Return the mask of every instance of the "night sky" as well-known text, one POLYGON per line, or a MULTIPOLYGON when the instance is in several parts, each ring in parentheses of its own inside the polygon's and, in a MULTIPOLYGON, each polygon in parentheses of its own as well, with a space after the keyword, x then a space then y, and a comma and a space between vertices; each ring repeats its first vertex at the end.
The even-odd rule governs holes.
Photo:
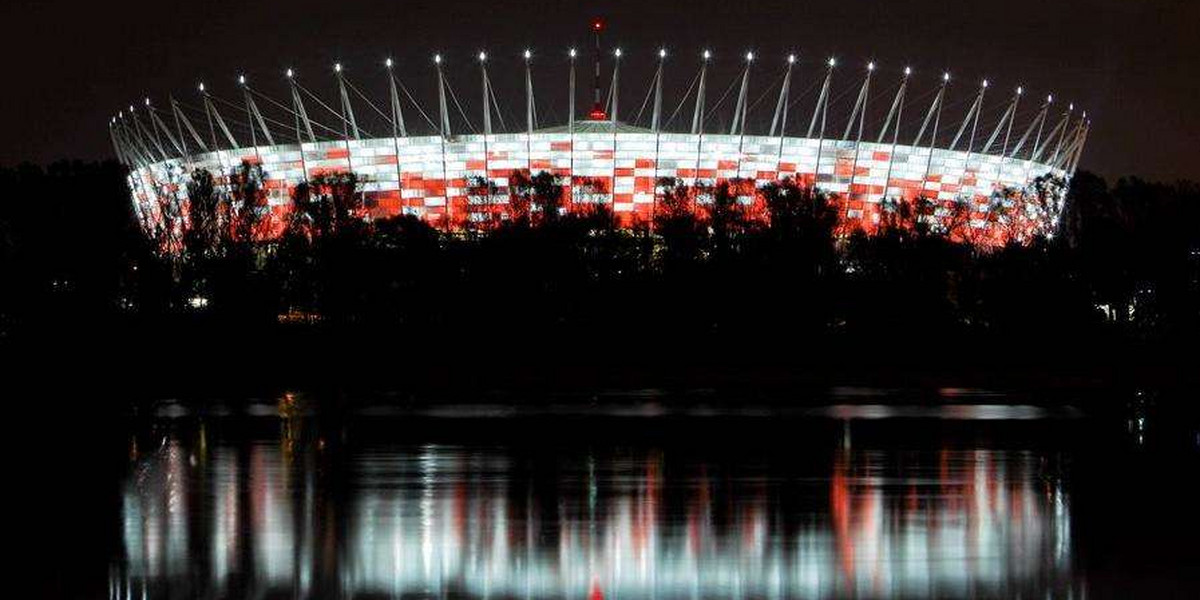
MULTIPOLYGON (((399 62, 398 74, 428 110, 436 109, 432 53, 444 53, 448 76, 470 121, 478 128, 479 78, 474 55, 483 48, 492 56, 489 68, 508 127, 522 119, 521 50, 532 47, 540 118, 544 126, 565 121, 567 47, 589 48, 587 22, 596 14, 607 18, 606 47, 622 47, 621 117, 632 121, 645 96, 657 48, 664 44, 672 55, 667 64, 665 111, 672 112, 697 69, 699 51, 708 46, 715 53, 708 98, 714 103, 738 73, 746 50, 757 52, 750 99, 765 95, 750 113, 751 131, 764 130, 775 102, 769 86, 778 81, 786 52, 797 51, 802 61, 793 83, 793 124, 806 126, 824 59, 839 57, 833 92, 843 111, 848 110, 869 58, 881 65, 873 85, 868 123, 881 121, 904 64, 915 69, 905 127, 915 127, 942 70, 954 76, 940 136, 952 135, 982 77, 992 80, 982 123, 997 120, 1012 89, 1020 83, 1028 90, 1020 115, 1027 120, 1048 92, 1089 112, 1094 124, 1081 166, 1111 178, 1129 173, 1157 179, 1200 178, 1199 138, 1200 3, 1186 0, 1105 0, 1089 1, 999 0, 983 3, 942 0, 805 2, 709 0, 574 3, 562 1, 355 1, 228 2, 9 0, 0 10, 6 88, 0 95, 0 165, 111 156, 106 121, 119 109, 148 95, 161 107, 170 93, 195 106, 197 82, 204 81, 220 97, 240 103, 236 75, 244 72, 257 89, 286 102, 283 70, 294 66, 304 84, 334 104, 332 62, 343 61, 349 79, 387 108, 381 60, 390 55, 399 62)), ((387 131, 365 104, 356 107, 366 130, 387 131)), ((733 112, 732 98, 725 100, 709 127, 715 131, 733 112)), ((578 107, 586 110, 588 71, 581 68, 578 107)), ((226 118, 244 130, 244 115, 222 108, 226 118)), ((676 128, 691 117, 688 103, 673 122, 676 128)), ((308 107, 314 119, 334 123, 320 108, 308 107)), ((408 121, 421 133, 420 117, 409 108, 408 121)), ((454 129, 468 129, 456 114, 454 129)))

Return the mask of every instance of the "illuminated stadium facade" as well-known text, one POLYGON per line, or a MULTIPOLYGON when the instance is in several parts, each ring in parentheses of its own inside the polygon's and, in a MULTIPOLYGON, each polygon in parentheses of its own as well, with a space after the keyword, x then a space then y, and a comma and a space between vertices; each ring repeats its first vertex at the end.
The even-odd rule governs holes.
POLYGON ((148 100, 114 118, 110 127, 115 152, 131 169, 129 180, 138 217, 147 230, 179 231, 187 226, 187 181, 200 168, 213 174, 216 190, 228 190, 230 173, 243 164, 260 165, 265 198, 257 208, 268 237, 277 235, 290 215, 295 186, 319 176, 353 172, 361 184, 362 217, 374 219, 409 213, 450 231, 509 218, 512 178, 550 172, 563 187, 563 211, 605 204, 623 224, 652 223, 667 177, 690 189, 702 207, 706 191, 726 183, 744 206, 762 204, 761 187, 786 177, 828 193, 838 201, 843 226, 874 230, 884 212, 918 199, 930 208, 924 219, 941 224, 955 215, 972 239, 995 242, 1052 233, 1090 128, 1086 113, 1076 115, 1071 105, 1057 108, 1051 95, 1023 107, 1034 116, 1017 123, 1025 90, 1017 87, 994 112, 1000 119, 981 119, 989 82, 976 82, 962 109, 948 104, 949 73, 923 94, 909 93, 916 83, 908 68, 883 85, 873 62, 857 73, 855 103, 834 122, 831 83, 840 67, 830 58, 810 80, 817 93, 811 111, 793 98, 793 80, 802 71, 793 55, 781 62, 778 89, 751 96, 750 74, 764 60, 747 53, 739 76, 728 84, 734 112, 720 132, 709 124, 726 96, 713 103, 709 89, 711 54, 705 50, 689 88, 672 115, 690 115, 690 123, 668 131, 663 103, 664 50, 657 53, 657 69, 633 125, 619 119, 620 49, 608 56, 613 66, 606 100, 601 100, 599 38, 597 34, 594 99, 591 110, 576 117, 576 51, 570 50, 568 121, 553 127, 539 126, 530 52, 525 52, 524 121, 519 129, 492 126, 500 111, 483 52, 478 55, 481 127, 468 135, 451 129, 452 106, 466 119, 459 100, 447 82, 441 55, 434 57, 438 108, 426 112, 394 73, 390 58, 383 66, 390 94, 385 103, 372 101, 335 65, 338 101, 327 104, 287 72, 291 99, 275 100, 240 80, 240 102, 221 99, 199 85, 202 106, 188 113, 177 99, 161 110, 148 100), (754 97, 775 99, 770 128, 750 132, 746 120, 754 97), (392 128, 387 136, 367 135, 355 116, 368 106, 392 128), (432 128, 433 135, 410 135, 405 121, 416 110, 432 128), (881 126, 868 122, 868 102, 889 106, 881 126), (308 115, 318 104, 336 123, 326 126, 308 115), (896 93, 873 99, 872 86, 896 85, 896 93), (273 118, 259 107, 275 110, 273 118))

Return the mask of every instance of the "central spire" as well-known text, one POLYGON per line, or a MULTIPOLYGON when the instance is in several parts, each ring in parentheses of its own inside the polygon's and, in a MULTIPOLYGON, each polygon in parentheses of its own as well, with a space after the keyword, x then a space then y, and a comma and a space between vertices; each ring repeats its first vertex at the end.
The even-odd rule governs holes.
POLYGON ((588 119, 600 121, 607 120, 608 116, 601 100, 600 78, 601 68, 601 34, 604 29, 604 22, 602 18, 596 16, 591 23, 591 27, 594 37, 594 101, 593 106, 588 115, 588 119))

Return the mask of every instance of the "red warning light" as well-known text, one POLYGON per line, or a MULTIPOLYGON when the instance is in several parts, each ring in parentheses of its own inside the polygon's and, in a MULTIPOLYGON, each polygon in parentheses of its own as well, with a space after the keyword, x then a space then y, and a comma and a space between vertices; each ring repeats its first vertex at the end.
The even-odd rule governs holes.
POLYGON ((601 32, 604 28, 604 20, 598 17, 592 20, 591 27, 594 32, 601 32))

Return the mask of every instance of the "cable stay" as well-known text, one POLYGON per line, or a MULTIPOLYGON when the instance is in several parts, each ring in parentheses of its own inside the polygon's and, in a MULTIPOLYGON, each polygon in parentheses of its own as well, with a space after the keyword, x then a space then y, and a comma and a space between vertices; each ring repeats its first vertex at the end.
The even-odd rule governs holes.
POLYGON ((829 91, 834 64, 833 60, 831 59, 823 82, 821 88, 807 132, 806 137, 811 138, 819 117, 820 117, 821 126, 820 130, 822 139, 823 137, 827 115, 829 91))
POLYGON ((871 78, 874 70, 874 63, 868 64, 868 72, 861 86, 842 137, 841 141, 847 141, 851 132, 854 128, 855 120, 858 120, 857 140, 861 141, 865 124, 865 120, 867 103, 871 78))
MULTIPOLYGON (((1011 133, 1012 122, 1014 119, 1021 93, 1019 91, 1014 93, 1003 114, 982 148, 981 153, 985 154, 989 151, 1001 132, 1007 127, 1007 131, 1011 133)), ((1005 137, 1005 144, 1007 144, 1007 134, 1005 137)))
POLYGON ((702 135, 704 118, 707 71, 708 61, 710 57, 710 53, 706 50, 703 54, 703 60, 699 76, 699 84, 696 97, 691 130, 691 134, 696 135, 702 135))
POLYGON ((219 148, 216 136, 216 131, 213 127, 214 123, 219 127, 229 143, 231 149, 237 149, 239 146, 213 102, 211 97, 201 84, 200 90, 209 124, 213 148, 219 148))
POLYGON ((1039 130, 1040 137, 1040 128, 1044 122, 1052 98, 1048 97, 1046 101, 1041 108, 1024 133, 1013 148, 1009 158, 1016 158, 1020 151, 1024 146, 1030 135, 1035 129, 1039 130))
POLYGON ((979 116, 984 98, 988 85, 985 79, 981 87, 959 127, 947 150, 954 151, 958 143, 969 125, 972 127, 967 149, 968 154, 972 153, 974 139, 978 124, 979 116))
POLYGON ((917 135, 914 139, 912 146, 919 146, 921 140, 931 121, 934 121, 934 125, 931 135, 931 142, 930 147, 932 148, 940 122, 940 115, 946 88, 948 82, 948 78, 944 76, 943 81, 936 94, 927 111, 917 135))
POLYGON ((753 58, 753 54, 747 54, 747 62, 741 77, 741 82, 729 131, 729 135, 744 135, 748 99, 747 98, 748 93, 750 69, 753 58))

